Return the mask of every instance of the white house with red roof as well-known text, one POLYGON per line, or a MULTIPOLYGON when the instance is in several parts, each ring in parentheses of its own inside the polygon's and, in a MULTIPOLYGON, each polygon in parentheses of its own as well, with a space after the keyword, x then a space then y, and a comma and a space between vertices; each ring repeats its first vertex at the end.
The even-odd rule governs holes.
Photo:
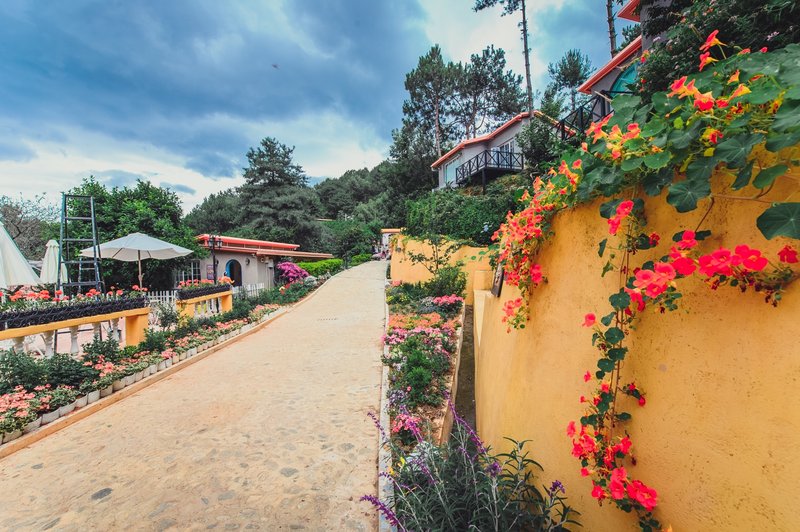
MULTIPOLYGON (((471 184, 485 184, 491 179, 500 175, 522 171, 524 160, 515 137, 530 120, 530 112, 523 112, 512 118, 490 133, 460 142, 431 165, 432 170, 438 171, 438 189, 471 184)), ((535 110, 533 116, 545 116, 535 110)))
MULTIPOLYGON (((286 243, 257 240, 236 237, 202 234, 195 237, 200 246, 212 251, 217 263, 217 278, 225 275, 231 278, 235 286, 261 284, 268 288, 274 287, 274 269, 276 261, 283 257, 294 259, 298 261, 314 261, 333 258, 332 254, 298 251, 299 245, 286 243)), ((192 261, 187 271, 178 273, 178 281, 190 279, 214 279, 214 263, 211 255, 206 258, 192 261)))

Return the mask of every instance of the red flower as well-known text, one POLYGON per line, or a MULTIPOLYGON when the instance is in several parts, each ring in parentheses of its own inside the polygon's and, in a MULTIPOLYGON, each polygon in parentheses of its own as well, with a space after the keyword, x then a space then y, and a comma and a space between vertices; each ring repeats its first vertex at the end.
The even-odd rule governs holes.
POLYGON ((619 204, 616 210, 616 214, 621 217, 628 216, 632 211, 634 206, 634 202, 630 200, 625 200, 619 204))
POLYGON ((742 265, 747 269, 751 271, 761 271, 767 266, 768 260, 762 256, 760 251, 745 245, 740 245, 735 248, 735 253, 741 260, 742 265))
POLYGON ((714 62, 718 61, 712 57, 711 56, 710 52, 706 52, 700 55, 700 61, 699 70, 701 71, 709 64, 713 62, 714 62))
POLYGON ((681 257, 672 261, 672 265, 677 273, 681 275, 686 276, 690 275, 696 270, 696 266, 695 262, 691 258, 685 257, 681 257))
POLYGON ((590 472, 586 467, 582 467, 580 471, 581 475, 581 476, 585 477, 590 475, 590 472))
POLYGON ((638 480, 635 480, 627 486, 627 490, 629 497, 637 501, 648 511, 652 511, 657 505, 657 491, 648 487, 638 480))
POLYGON ((593 488, 591 494, 592 497, 601 500, 605 498, 606 498, 606 494, 602 487, 598 485, 593 483, 593 488))
POLYGON ((583 326, 586 327, 592 327, 596 322, 596 318, 595 314, 591 313, 587 313, 585 316, 583 326))
POLYGON ((779 251, 778 254, 780 261, 786 263, 798 263, 798 252, 789 245, 787 245, 779 251))
POLYGON ((590 379, 591 381, 591 375, 589 371, 587 371, 584 375, 583 377, 585 382, 588 382, 590 379))
POLYGON ((697 240, 695 239, 696 233, 693 231, 688 231, 688 230, 683 233, 681 242, 680 240, 677 245, 679 249, 691 249, 698 244, 697 240))
POLYGON ((706 52, 713 46, 717 45, 722 46, 724 44, 716 38, 720 30, 714 30, 707 38, 705 42, 699 49, 702 51, 706 52))
POLYGON ((576 425, 574 421, 570 421, 567 427, 566 433, 569 438, 573 437, 576 433, 576 425))
POLYGON ((621 439, 619 444, 617 446, 618 450, 624 454, 628 454, 632 445, 632 443, 630 439, 626 436, 621 439))
POLYGON ((641 395, 638 400, 639 407, 640 406, 645 406, 646 402, 645 397, 642 395, 641 395))
POLYGON ((713 109, 715 105, 715 100, 713 97, 711 91, 704 93, 696 95, 694 103, 694 107, 695 107, 702 112, 708 111, 713 109))
POLYGON ((636 306, 636 309, 639 313, 645 309, 645 304, 641 292, 638 290, 633 290, 626 287, 625 288, 626 293, 630 296, 631 300, 631 307, 635 302, 636 306))

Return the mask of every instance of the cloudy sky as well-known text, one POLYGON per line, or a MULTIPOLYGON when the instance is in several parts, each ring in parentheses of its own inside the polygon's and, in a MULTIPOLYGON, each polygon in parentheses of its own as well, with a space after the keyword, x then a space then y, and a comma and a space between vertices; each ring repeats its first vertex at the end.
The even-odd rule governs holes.
MULTIPOLYGON (((337 177, 350 168, 372 167, 387 156, 392 130, 400 125, 404 76, 436 42, 449 59, 462 62, 491 43, 506 50, 510 68, 521 75, 524 71, 517 16, 500 17, 500 7, 474 13, 472 0, 148 0, 74 0, 44 3, 31 0, 3 0, 0 22, 0 194, 32 196, 46 192, 49 202, 90 174, 110 185, 125 186, 141 178, 177 191, 187 211, 210 193, 239 185, 246 151, 268 135, 296 148, 295 159, 312 178, 337 177)), ((569 48, 581 48, 599 67, 609 58, 603 4, 595 0, 529 0, 533 86, 543 88, 547 81, 546 66, 569 48)))

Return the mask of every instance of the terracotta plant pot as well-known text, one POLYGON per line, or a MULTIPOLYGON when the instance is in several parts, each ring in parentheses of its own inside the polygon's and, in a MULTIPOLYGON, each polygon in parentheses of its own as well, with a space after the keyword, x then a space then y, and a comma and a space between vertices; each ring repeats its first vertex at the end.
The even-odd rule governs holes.
POLYGON ((28 423, 23 429, 23 433, 28 433, 40 427, 42 422, 41 415, 34 420, 28 423))
POLYGON ((55 411, 44 413, 41 417, 41 424, 44 425, 52 422, 56 420, 60 417, 59 409, 53 410, 55 411))
POLYGON ((70 413, 74 410, 76 406, 76 402, 74 400, 73 402, 63 406, 59 408, 59 410, 60 416, 64 416, 70 413))
POLYGON ((100 396, 100 390, 95 390, 90 392, 89 392, 86 397, 87 397, 87 404, 90 404, 99 400, 100 396))
POLYGON ((18 438, 22 435, 22 430, 18 430, 11 432, 5 433, 3 434, 2 443, 6 443, 18 438))
POLYGON ((76 399, 75 404, 76 408, 81 408, 85 407, 88 403, 88 397, 85 395, 81 396, 80 396, 76 399))
POLYGON ((98 391, 100 392, 99 396, 101 398, 106 397, 112 394, 114 390, 113 389, 113 385, 110 385, 98 391))

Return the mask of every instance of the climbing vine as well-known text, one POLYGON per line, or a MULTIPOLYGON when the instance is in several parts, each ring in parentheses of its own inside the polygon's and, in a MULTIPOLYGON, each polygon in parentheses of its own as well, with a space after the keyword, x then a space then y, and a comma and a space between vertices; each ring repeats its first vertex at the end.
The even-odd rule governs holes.
POLYGON ((767 240, 779 236, 800 239, 800 205, 797 201, 798 177, 790 171, 800 164, 800 46, 794 45, 778 51, 733 50, 731 58, 714 31, 702 46, 698 73, 675 80, 670 91, 654 95, 651 103, 644 103, 636 96, 620 96, 613 101, 615 113, 592 125, 581 148, 565 155, 559 168, 534 181, 531 191, 522 196, 523 210, 510 214, 495 234, 507 284, 519 287, 522 297, 505 302, 503 321, 511 328, 525 328, 531 291, 547 279, 537 260, 538 250, 552 234, 553 215, 598 197, 613 197, 625 193, 634 197, 608 201, 599 208, 611 236, 598 244, 598 255, 608 258, 601 275, 617 272, 620 289, 609 297, 610 311, 600 317, 587 313, 583 324, 594 329, 593 344, 600 354, 596 367, 584 374, 585 381, 597 384, 593 394, 580 400, 587 407, 582 418, 566 427, 573 444, 573 455, 581 461, 581 474, 592 479, 592 496, 599 501, 609 500, 626 512, 637 512, 642 530, 655 530, 661 526, 651 513, 658 504, 658 491, 631 476, 624 466, 634 444, 621 425, 632 417, 617 398, 629 396, 644 408, 646 394, 634 382, 622 382, 621 368, 630 351, 625 342, 637 317, 649 307, 662 313, 678 309, 683 279, 700 278, 711 290, 727 287, 760 293, 768 304, 778 306, 786 286, 799 276, 792 266, 799 261, 795 247, 786 245, 773 257, 747 243, 702 253, 698 244, 712 233, 701 228, 716 200, 761 202, 766 207, 755 223, 767 240), (683 214, 705 203, 708 209, 696 228, 676 231, 666 256, 638 265, 631 264, 636 253, 663 245, 661 235, 648 231, 643 199, 636 197, 639 190, 650 196, 660 196, 666 188, 666 202, 683 214), (790 181, 790 194, 778 203, 763 199, 779 181, 790 181), (714 175, 724 189, 711 191, 714 175))

